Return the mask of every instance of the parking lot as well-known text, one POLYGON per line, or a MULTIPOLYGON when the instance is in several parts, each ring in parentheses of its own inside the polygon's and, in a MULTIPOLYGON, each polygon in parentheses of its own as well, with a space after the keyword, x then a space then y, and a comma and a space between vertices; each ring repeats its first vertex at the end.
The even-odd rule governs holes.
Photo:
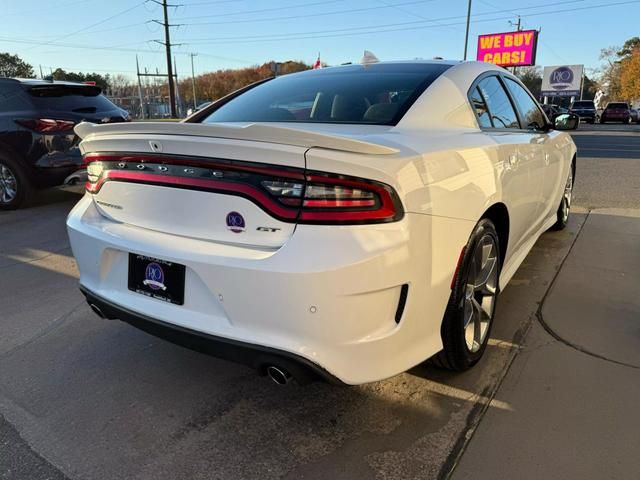
MULTIPOLYGON (((638 275, 631 267, 640 265, 636 241, 640 235, 640 125, 583 125, 574 135, 579 155, 573 214, 568 230, 544 234, 500 298, 497 316, 486 356, 472 371, 454 375, 426 364, 388 380, 357 387, 342 387, 321 383, 280 387, 244 367, 196 353, 157 339, 120 322, 102 320, 92 313, 77 288, 78 274, 67 240, 64 218, 80 196, 68 191, 50 190, 30 209, 0 213, 0 460, 0 478, 51 479, 176 479, 447 478, 458 465, 453 478, 553 478, 551 467, 529 468, 524 476, 518 466, 554 455, 573 434, 562 427, 565 409, 548 416, 559 432, 543 449, 544 437, 522 434, 535 427, 541 411, 526 412, 527 401, 546 405, 542 412, 570 408, 584 384, 571 388, 564 378, 585 369, 596 373, 584 379, 590 391, 606 388, 606 396, 594 396, 597 407, 616 406, 601 419, 581 425, 580 440, 565 461, 583 464, 585 473, 598 474, 596 461, 606 458, 612 465, 608 473, 628 472, 640 456, 636 432, 629 427, 640 422, 635 404, 640 383, 637 325, 628 320, 640 311, 637 295, 638 275), (593 267, 617 273, 600 288, 588 291, 589 282, 581 286, 595 302, 585 311, 566 306, 583 303, 584 295, 558 300, 563 281, 600 274, 593 267), (545 366, 547 375, 529 376, 523 358, 535 366, 540 359, 531 353, 545 348, 554 349, 562 364, 545 366), (613 264, 597 262, 612 250, 609 244, 581 248, 581 235, 588 241, 620 239, 613 264), (555 403, 534 396, 562 383, 564 399, 555 403), (634 298, 623 297, 615 284, 620 281, 637 291, 634 298), (615 300, 621 311, 600 306, 615 300), (616 436, 606 432, 607 424, 618 427, 616 436), (585 318, 597 311, 586 326, 575 320, 585 318), (612 342, 623 346, 612 353, 612 342)), ((592 418, 593 412, 583 403, 577 418, 592 418)), ((555 478, 578 478, 560 474, 555 478)))

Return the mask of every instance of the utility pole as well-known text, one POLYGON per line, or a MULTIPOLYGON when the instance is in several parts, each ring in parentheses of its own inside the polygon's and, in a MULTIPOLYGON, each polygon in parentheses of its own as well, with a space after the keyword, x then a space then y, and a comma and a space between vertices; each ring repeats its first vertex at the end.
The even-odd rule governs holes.
POLYGON ((173 25, 169 23, 168 12, 168 7, 176 7, 181 5, 169 4, 168 5, 167 0, 149 0, 163 7, 163 15, 164 21, 152 20, 156 23, 164 27, 165 39, 164 41, 155 40, 156 42, 165 46, 166 52, 167 72, 169 96, 171 117, 177 118, 175 89, 174 82, 171 48, 172 46, 170 38, 170 28, 179 25, 173 25))
POLYGON ((180 94, 179 87, 178 75, 178 71, 176 59, 174 55, 173 59, 173 63, 175 80, 175 97, 176 99, 177 111, 180 117, 182 116, 183 104, 180 94))
POLYGON ((40 78, 43 79, 44 79, 42 68, 42 65, 39 65, 40 74, 40 78))
POLYGON ((467 19, 466 24, 465 45, 464 48, 464 58, 465 62, 467 60, 468 46, 468 42, 471 16, 472 0, 469 0, 468 3, 467 19))
POLYGON ((194 68, 194 57, 198 55, 194 53, 190 53, 191 60, 192 80, 193 98, 193 102, 194 112, 197 107, 196 92, 196 86, 194 68))
POLYGON ((176 109, 173 74, 170 37, 170 28, 168 18, 168 9, 167 0, 163 0, 162 2, 164 18, 165 40, 166 53, 167 63, 168 83, 171 115, 173 118, 177 117, 176 109))
MULTIPOLYGON (((516 31, 520 31, 521 29, 521 19, 520 15, 518 15, 518 19, 516 24, 516 31)), ((514 66, 513 69, 513 73, 515 76, 516 72, 516 66, 514 66)), ((510 21, 511 22, 509 22, 512 26, 514 23, 510 21)))
POLYGON ((138 87, 138 91, 140 102, 140 114, 142 119, 145 119, 145 113, 143 97, 142 89, 141 78, 139 67, 138 57, 136 54, 136 65, 137 73, 138 87))

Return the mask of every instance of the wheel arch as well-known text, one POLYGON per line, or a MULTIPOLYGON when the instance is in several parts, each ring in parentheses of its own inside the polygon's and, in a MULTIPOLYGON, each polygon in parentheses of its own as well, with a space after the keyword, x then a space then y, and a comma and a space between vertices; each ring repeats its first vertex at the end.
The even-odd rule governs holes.
POLYGON ((500 202, 494 204, 485 211, 481 217, 481 219, 486 218, 492 221, 496 229, 497 234, 498 234, 501 264, 503 265, 505 262, 509 239, 510 221, 508 210, 505 204, 500 202))

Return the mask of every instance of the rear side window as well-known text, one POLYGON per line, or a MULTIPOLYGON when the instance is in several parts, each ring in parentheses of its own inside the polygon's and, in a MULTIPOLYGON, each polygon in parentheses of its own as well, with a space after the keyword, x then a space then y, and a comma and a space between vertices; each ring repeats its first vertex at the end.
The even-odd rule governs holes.
POLYGON ((471 100, 476 113, 479 125, 482 128, 490 128, 493 126, 491 120, 489 112, 485 101, 478 87, 475 87, 471 93, 471 100))
POLYGON ((518 83, 511 79, 507 78, 505 80, 517 106, 520 111, 525 128, 539 130, 544 128, 546 121, 537 103, 525 89, 518 83))
POLYGON ((609 109, 609 108, 622 109, 628 109, 629 107, 627 103, 622 103, 617 102, 613 103, 609 103, 606 108, 609 109))
POLYGON ((36 109, 55 111, 60 111, 80 113, 90 113, 110 111, 118 109, 115 105, 100 93, 100 89, 88 86, 70 86, 53 84, 50 86, 35 86, 28 89, 27 91, 36 109))
POLYGON ((491 76, 481 80, 478 84, 479 89, 486 102, 494 128, 510 128, 519 129, 520 127, 517 115, 511 102, 499 79, 495 76, 491 76))
POLYGON ((573 103, 572 108, 583 108, 581 109, 589 108, 594 109, 595 107, 594 103, 590 101, 579 101, 573 103))
POLYGON ((239 95, 212 112, 203 122, 207 123, 226 122, 301 122, 394 125, 428 86, 450 66, 444 65, 381 65, 344 67, 287 75, 263 83, 239 95))
POLYGON ((16 83, 2 82, 0 85, 0 113, 12 111, 27 110, 31 108, 31 105, 28 98, 25 97, 22 87, 16 83))

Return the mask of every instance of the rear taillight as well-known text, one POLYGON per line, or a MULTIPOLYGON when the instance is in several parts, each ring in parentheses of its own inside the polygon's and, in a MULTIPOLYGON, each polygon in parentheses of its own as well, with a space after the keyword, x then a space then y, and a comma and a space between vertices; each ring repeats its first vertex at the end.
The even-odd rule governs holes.
POLYGON ((330 224, 353 223, 377 223, 394 221, 402 217, 402 211, 399 200, 394 190, 390 187, 381 183, 348 177, 333 175, 320 172, 305 173, 305 182, 300 182, 267 180, 262 182, 267 191, 285 205, 301 207, 299 219, 300 223, 325 223, 330 224))
POLYGON ((396 193, 392 188, 382 183, 366 180, 314 172, 305 176, 307 181, 300 217, 300 221, 306 223, 378 223, 399 220, 402 216, 402 209, 396 193))
POLYGON ((162 185, 241 196, 248 199, 274 217, 287 222, 318 224, 349 224, 382 223, 400 220, 403 216, 401 202, 393 188, 380 182, 320 172, 309 172, 301 169, 236 161, 155 155, 117 154, 90 154, 84 157, 88 173, 87 192, 96 194, 107 181, 116 181, 162 185))
POLYGON ((45 134, 54 133, 71 132, 76 124, 73 121, 56 119, 16 119, 15 122, 20 125, 36 132, 45 134))

